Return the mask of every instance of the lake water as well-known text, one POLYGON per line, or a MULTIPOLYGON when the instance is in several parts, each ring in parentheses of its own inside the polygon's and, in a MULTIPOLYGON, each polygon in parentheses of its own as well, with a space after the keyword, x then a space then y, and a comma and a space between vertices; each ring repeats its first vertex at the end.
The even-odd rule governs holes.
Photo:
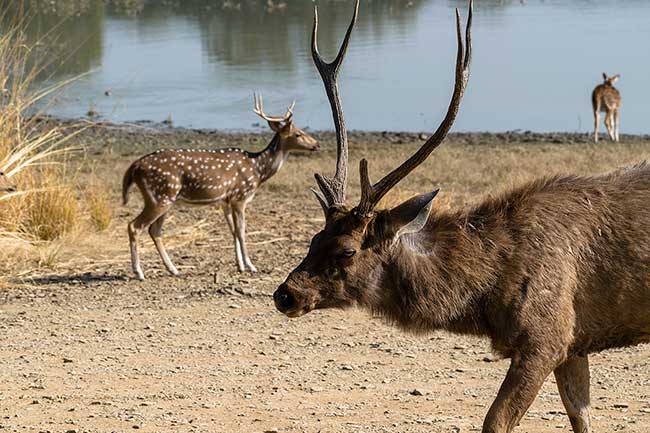
MULTIPOLYGON (((82 117, 92 108, 113 121, 151 120, 159 122, 171 116, 174 125, 200 128, 253 129, 260 125, 252 110, 252 91, 263 93, 267 112, 280 114, 295 97, 295 118, 298 125, 320 130, 333 128, 326 96, 308 50, 314 3, 306 0, 229 0, 148 1, 144 0, 32 0, 38 12, 28 27, 32 40, 52 28, 57 37, 47 36, 48 45, 65 62, 54 71, 53 80, 88 72, 47 111, 65 117, 82 117)), ((474 60, 470 82, 454 131, 532 130, 537 131, 589 131, 592 126, 590 92, 601 80, 602 72, 622 74, 618 86, 622 94, 621 125, 622 133, 649 133, 650 67, 650 0, 476 0, 473 32, 474 60)), ((340 77, 344 110, 350 129, 424 131, 434 128, 446 109, 452 88, 455 47, 453 9, 459 7, 466 18, 466 1, 452 0, 361 0, 359 20, 340 77)), ((334 55, 352 12, 352 0, 320 0, 320 51, 327 57, 334 55)))

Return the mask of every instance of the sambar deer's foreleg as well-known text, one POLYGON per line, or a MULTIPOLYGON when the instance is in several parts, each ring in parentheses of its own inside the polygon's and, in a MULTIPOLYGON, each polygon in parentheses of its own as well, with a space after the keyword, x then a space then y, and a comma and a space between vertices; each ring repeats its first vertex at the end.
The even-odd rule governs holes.
POLYGON ((574 433, 589 433, 590 429, 589 404, 590 404, 590 379, 588 357, 576 356, 569 359, 555 369, 554 371, 560 395, 570 420, 574 433))
POLYGON ((180 274, 173 264, 164 246, 162 238, 162 227, 168 213, 164 213, 149 226, 149 233, 164 264, 167 269, 172 275, 177 276, 180 274))
POLYGON ((128 225, 128 231, 131 256, 132 268, 138 279, 144 280, 144 275, 140 263, 138 249, 138 245, 139 233, 145 228, 149 226, 168 211, 168 207, 161 207, 145 197, 145 206, 142 212, 133 220, 128 225))
POLYGON ((511 433, 517 425, 537 395, 546 378, 556 366, 546 360, 551 357, 542 357, 538 352, 533 355, 514 357, 496 398, 489 410, 483 425, 482 433, 511 433))
POLYGON ((246 267, 252 272, 257 272, 256 268, 252 263, 248 254, 245 237, 246 237, 245 209, 248 202, 252 197, 242 202, 235 202, 231 204, 233 215, 235 229, 241 248, 241 254, 246 267))
POLYGON ((235 246, 236 257, 238 268, 240 272, 244 272, 245 270, 241 247, 238 235, 237 234, 233 217, 233 210, 229 204, 224 203, 222 206, 223 213, 228 225, 230 232, 233 237, 235 246))

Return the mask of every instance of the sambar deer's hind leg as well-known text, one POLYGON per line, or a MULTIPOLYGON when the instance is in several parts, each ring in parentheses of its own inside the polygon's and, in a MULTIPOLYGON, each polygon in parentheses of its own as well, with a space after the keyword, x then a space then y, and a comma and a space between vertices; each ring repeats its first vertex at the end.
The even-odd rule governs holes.
POLYGON ((505 379, 502 384, 495 400, 489 410, 483 425, 482 433, 511 433, 534 400, 545 379, 551 372, 555 366, 549 361, 550 357, 543 357, 537 351, 534 355, 513 357, 511 364, 505 379))
POLYGON ((168 213, 164 213, 149 226, 149 233, 164 264, 167 269, 172 275, 176 276, 180 275, 177 269, 172 262, 164 246, 162 238, 162 227, 168 213))
POLYGON ((589 415, 590 393, 589 394, 590 381, 589 366, 587 357, 576 356, 569 359, 555 369, 554 371, 560 395, 570 420, 574 433, 590 433, 590 419, 589 415))
POLYGON ((128 225, 128 231, 131 255, 132 268, 138 279, 144 280, 144 275, 140 263, 138 249, 138 241, 140 231, 149 226, 168 211, 168 207, 160 207, 149 199, 145 197, 145 206, 141 213, 133 220, 128 225))

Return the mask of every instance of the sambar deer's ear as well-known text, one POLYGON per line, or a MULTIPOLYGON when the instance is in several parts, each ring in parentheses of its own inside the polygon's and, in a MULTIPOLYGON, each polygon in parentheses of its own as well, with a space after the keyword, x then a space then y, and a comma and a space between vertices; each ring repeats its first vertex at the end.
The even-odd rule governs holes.
POLYGON ((268 121, 268 124, 271 129, 275 132, 280 132, 280 131, 283 127, 282 123, 278 121, 268 121))
POLYGON ((437 194, 439 189, 431 192, 415 196, 389 211, 389 219, 391 226, 391 230, 396 238, 406 234, 419 232, 425 225, 428 219, 431 209, 433 200, 437 194))

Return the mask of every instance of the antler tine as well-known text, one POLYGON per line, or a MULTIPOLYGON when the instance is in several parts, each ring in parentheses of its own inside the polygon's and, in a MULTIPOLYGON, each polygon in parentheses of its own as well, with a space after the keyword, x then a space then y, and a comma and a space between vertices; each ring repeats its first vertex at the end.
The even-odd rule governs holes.
POLYGON ((356 211, 364 215, 370 213, 385 194, 427 158, 435 148, 439 146, 448 133, 454 121, 469 78, 471 59, 471 30, 473 6, 473 0, 470 0, 465 34, 466 44, 466 51, 462 40, 460 11, 456 8, 456 28, 458 48, 455 70, 455 85, 453 95, 448 108, 447 114, 433 135, 423 144, 419 150, 403 163, 379 181, 373 185, 370 181, 368 173, 368 162, 363 158, 360 163, 361 199, 356 211))
POLYGON ((290 105, 287 109, 287 110, 284 117, 284 121, 287 122, 292 118, 293 114, 293 109, 295 106, 296 102, 295 98, 290 105))
POLYGON ((266 115, 263 111, 263 103, 262 94, 258 95, 255 93, 253 94, 254 102, 254 107, 253 112, 255 113, 263 119, 269 122, 286 122, 290 120, 293 114, 293 109, 295 105, 296 101, 294 100, 290 106, 289 106, 285 115, 278 117, 270 116, 266 115))
POLYGON ((335 176, 330 179, 320 174, 314 175, 329 207, 336 204, 343 204, 345 200, 347 181, 348 144, 346 127, 341 106, 337 80, 339 69, 345 56, 351 34, 357 19, 359 4, 359 0, 356 0, 353 15, 336 58, 330 63, 325 62, 319 53, 317 43, 318 19, 317 6, 314 11, 314 23, 312 35, 312 54, 313 60, 321 76, 331 106, 337 139, 337 158, 335 176))
POLYGON ((253 93, 254 105, 253 112, 265 120, 267 120, 266 117, 263 112, 261 100, 261 94, 259 97, 255 92, 253 93))

